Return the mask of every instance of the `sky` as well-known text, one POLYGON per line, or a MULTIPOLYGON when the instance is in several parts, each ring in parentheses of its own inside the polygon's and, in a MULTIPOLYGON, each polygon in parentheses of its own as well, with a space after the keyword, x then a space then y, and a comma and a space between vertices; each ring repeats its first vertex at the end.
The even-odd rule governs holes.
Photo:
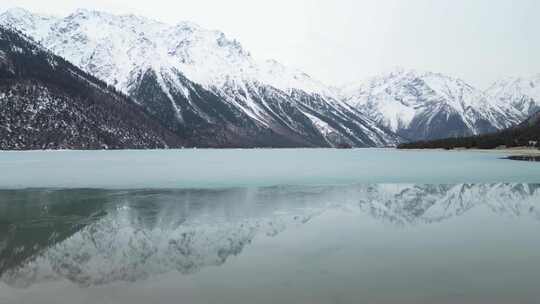
POLYGON ((162 0, 141 1, 136 0, 1 0, 0 11, 15 7, 25 8, 35 13, 43 13, 64 16, 79 8, 102 10, 119 14, 137 14, 173 24, 182 21, 194 22, 206 28, 223 31, 229 38, 237 39, 256 59, 274 59, 289 66, 297 68, 330 85, 354 84, 372 76, 390 71, 397 67, 442 73, 461 78, 485 90, 494 80, 506 77, 529 76, 540 73, 540 1, 536 0, 183 0, 170 1, 162 0))

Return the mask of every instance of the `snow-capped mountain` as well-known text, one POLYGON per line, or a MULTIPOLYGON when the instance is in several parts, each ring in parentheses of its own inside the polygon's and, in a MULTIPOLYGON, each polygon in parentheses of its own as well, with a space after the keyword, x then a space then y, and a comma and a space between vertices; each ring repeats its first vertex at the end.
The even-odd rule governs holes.
POLYGON ((46 50, 27 37, 22 37, 20 33, 0 27, 0 150, 21 149, 83 149, 156 148, 179 147, 183 144, 178 136, 166 129, 148 115, 141 107, 125 96, 110 89, 106 84, 46 50))
POLYGON ((489 97, 494 100, 501 103, 508 103, 520 112, 525 117, 527 117, 534 114, 540 110, 540 74, 531 77, 513 78, 507 78, 496 82, 485 92, 489 97))
POLYGON ((481 91, 461 80, 440 74, 428 72, 420 72, 409 70, 397 70, 379 77, 374 77, 361 84, 348 87, 343 89, 343 98, 347 102, 376 121, 409 140, 421 140, 473 135, 496 131, 515 125, 524 120, 523 115, 502 99, 496 100, 492 99, 481 91))
POLYGON ((336 146, 340 145, 363 146, 376 146, 393 145, 401 141, 397 135, 374 122, 356 109, 343 102, 326 86, 303 73, 286 67, 274 61, 259 62, 235 40, 231 40, 219 31, 208 30, 186 21, 173 26, 134 15, 120 16, 95 11, 79 10, 64 18, 37 15, 21 9, 12 9, 0 15, 0 24, 16 28, 30 36, 55 53, 65 58, 85 71, 105 81, 131 96, 170 129, 181 134, 196 146, 336 146))

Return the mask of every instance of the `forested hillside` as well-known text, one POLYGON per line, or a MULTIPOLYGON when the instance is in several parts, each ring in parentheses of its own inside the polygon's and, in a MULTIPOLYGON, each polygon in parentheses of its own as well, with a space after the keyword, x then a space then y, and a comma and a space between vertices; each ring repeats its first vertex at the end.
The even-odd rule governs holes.
POLYGON ((516 127, 511 128, 498 132, 479 136, 452 138, 430 141, 422 141, 403 144, 398 147, 401 149, 407 149, 442 148, 446 149, 461 148, 493 149, 501 146, 512 147, 535 146, 540 148, 540 111, 516 127))
POLYGON ((148 115, 143 108, 105 83, 82 71, 65 60, 47 51, 29 38, 16 31, 0 27, 0 149, 94 149, 155 148, 180 147, 183 143, 177 136, 166 129, 148 115))

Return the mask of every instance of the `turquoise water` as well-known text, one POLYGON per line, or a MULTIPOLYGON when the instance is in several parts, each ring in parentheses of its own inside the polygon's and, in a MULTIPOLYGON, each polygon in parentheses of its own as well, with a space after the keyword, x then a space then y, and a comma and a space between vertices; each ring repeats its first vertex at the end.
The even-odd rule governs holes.
POLYGON ((445 183, 533 182, 540 183, 540 163, 519 162, 501 159, 507 155, 502 153, 423 151, 400 151, 389 149, 365 149, 343 150, 320 149, 285 150, 175 150, 153 151, 74 151, 52 152, 0 152, 0 188, 8 189, 19 188, 102 188, 111 189, 246 187, 281 185, 329 185, 363 183, 445 183))
POLYGON ((0 304, 113 303, 125 304, 172 303, 206 304, 295 303, 473 304, 540 303, 540 164, 506 160, 499 153, 372 150, 185 150, 181 151, 53 152, 0 152, 0 256, 0 304))

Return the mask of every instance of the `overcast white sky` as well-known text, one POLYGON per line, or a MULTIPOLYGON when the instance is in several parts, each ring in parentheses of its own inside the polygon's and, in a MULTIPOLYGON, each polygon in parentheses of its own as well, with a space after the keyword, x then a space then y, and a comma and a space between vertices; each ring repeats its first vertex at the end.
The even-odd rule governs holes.
POLYGON ((88 1, 66 0, 0 0, 0 11, 13 7, 22 7, 37 13, 66 15, 78 8, 86 8, 104 10, 115 13, 134 13, 174 24, 182 20, 191 21, 208 28, 221 30, 231 38, 236 38, 255 57, 262 59, 275 59, 285 64, 301 69, 316 78, 333 85, 351 83, 396 67, 410 68, 445 73, 462 78, 484 89, 493 81, 504 76, 528 76, 540 73, 540 1, 536 0, 178 0, 174 1, 158 0, 143 1, 131 0, 96 0, 88 1))

